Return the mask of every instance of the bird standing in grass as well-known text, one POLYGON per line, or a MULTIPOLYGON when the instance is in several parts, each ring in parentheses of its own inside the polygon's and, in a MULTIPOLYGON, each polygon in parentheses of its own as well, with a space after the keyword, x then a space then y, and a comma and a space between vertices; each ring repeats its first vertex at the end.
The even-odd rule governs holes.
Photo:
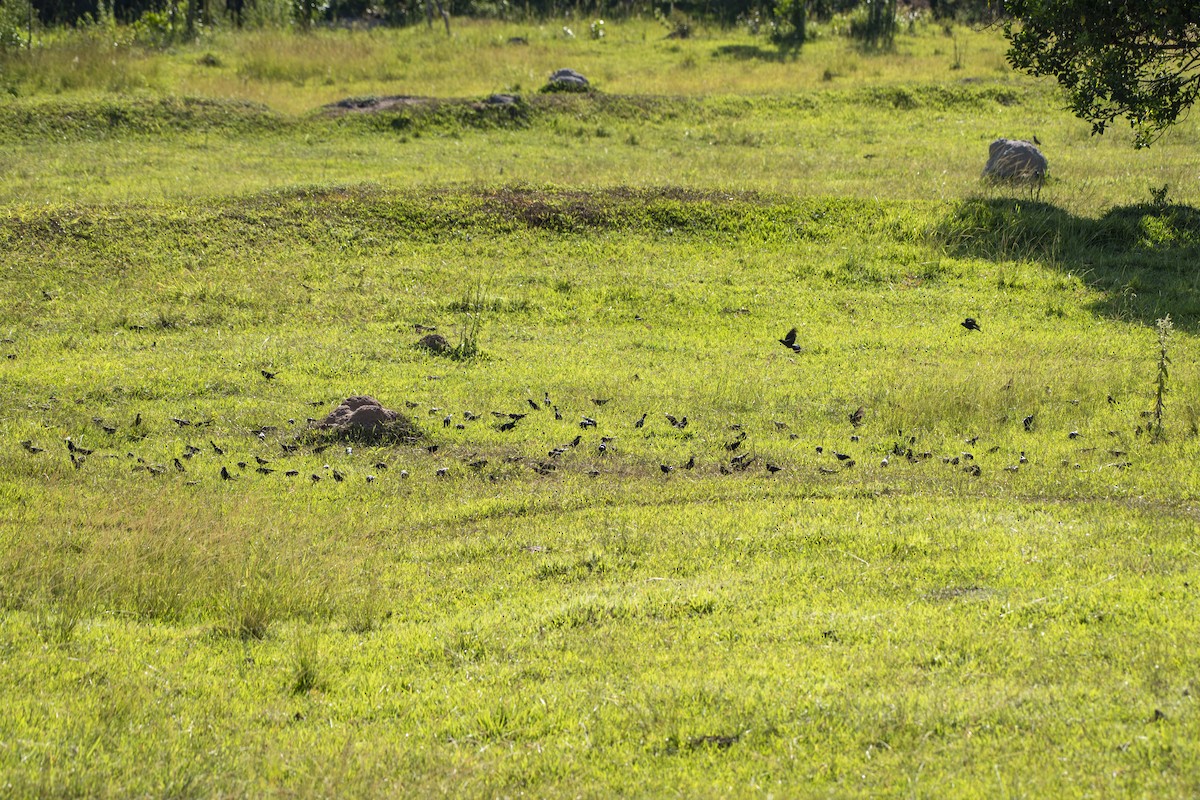
POLYGON ((974 318, 968 317, 960 324, 969 331, 981 331, 981 328, 978 323, 974 318))

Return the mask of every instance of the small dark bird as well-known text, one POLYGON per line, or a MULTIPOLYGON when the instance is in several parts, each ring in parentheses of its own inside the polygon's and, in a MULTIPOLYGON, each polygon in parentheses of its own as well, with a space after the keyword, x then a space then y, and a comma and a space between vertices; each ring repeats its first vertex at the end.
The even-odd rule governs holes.
POLYGON ((678 426, 678 419, 670 413, 664 415, 668 422, 673 426, 678 426))
POLYGON ((599 399, 593 398, 592 401, 595 405, 599 407, 604 405, 609 402, 609 398, 599 399))
POLYGON ((452 415, 448 414, 443 420, 443 427, 446 428, 450 427, 452 420, 452 415))
POLYGON ((222 466, 220 470, 220 477, 224 480, 235 480, 235 478, 228 470, 226 466, 222 466))
POLYGON ((218 446, 210 439, 210 444, 214 451, 218 455, 223 455, 224 453, 223 449, 218 446))
POLYGON ((981 328, 975 319, 968 317, 960 324, 969 331, 981 331, 981 328))
POLYGON ((262 466, 269 465, 270 461, 259 456, 255 454, 254 458, 257 463, 262 466))
POLYGON ((102 430, 106 433, 111 435, 117 433, 117 428, 112 426, 105 425, 101 426, 102 430))
POLYGON ((582 437, 581 435, 577 435, 568 446, 573 447, 577 447, 581 443, 582 437))
POLYGON ((536 402, 531 399, 527 398, 527 402, 531 409, 535 411, 540 410, 540 406, 536 402))
POLYGON ((792 327, 783 338, 778 340, 782 345, 795 351, 797 347, 796 342, 797 333, 798 333, 797 329, 792 327))
POLYGON ((473 421, 479 417, 475 414, 469 411, 463 411, 462 414, 463 418, 468 421, 473 421))
POLYGON ((770 462, 768 462, 765 464, 767 471, 773 474, 781 470, 783 468, 770 462))
POLYGON ((528 415, 524 413, 519 414, 511 413, 507 415, 511 420, 515 421, 519 421, 528 415))
POLYGON ((660 469, 663 474, 667 474, 671 473, 674 469, 674 467, 669 465, 664 464, 660 464, 660 469))
POLYGON ((245 469, 247 466, 247 462, 243 461, 239 461, 238 463, 237 461, 237 466, 242 469, 245 469))
POLYGON ((174 458, 174 461, 173 461, 175 469, 180 472, 185 472, 186 470, 183 464, 179 458, 174 458))
POLYGON ((142 420, 140 412, 135 415, 135 419, 132 424, 133 427, 137 427, 142 424, 142 420))
POLYGON ((562 421, 563 417, 560 412, 556 405, 553 409, 554 411, 554 416, 556 421, 562 421))
POLYGON ((642 428, 645 422, 647 414, 643 412, 643 414, 634 424, 635 429, 639 429, 642 428))
POLYGON ((544 393, 543 405, 548 407, 552 405, 548 391, 544 393))
POLYGON ((834 451, 834 456, 840 461, 846 461, 852 458, 850 455, 834 451))
POLYGON ((280 448, 286 453, 295 453, 298 449, 298 445, 291 444, 281 443, 280 448))
POLYGON ((585 429, 591 427, 593 428, 597 426, 597 421, 591 418, 584 416, 579 424, 580 424, 580 427, 585 429))
POLYGON ((488 459, 479 459, 469 463, 468 466, 473 469, 480 470, 488 464, 488 459))
POLYGON ((1108 396, 1107 394, 1107 400, 1108 404, 1116 404, 1116 400, 1114 398, 1110 393, 1108 396))
POLYGON ((725 444, 724 447, 727 451, 732 452, 736 451, 740 447, 742 443, 742 439, 737 439, 733 441, 725 444))
POLYGON ((321 477, 317 474, 314 473, 310 475, 311 482, 315 484, 321 480, 321 477))
POLYGON ((345 480, 345 475, 337 470, 335 468, 332 472, 332 476, 336 482, 341 482, 345 480))
POLYGON ((436 470, 436 477, 443 478, 448 476, 449 472, 448 467, 441 467, 436 470))
POLYGON ((380 461, 374 464, 374 468, 381 471, 386 471, 389 467, 388 463, 380 461))
POLYGON ((177 425, 181 427, 193 425, 190 420, 178 418, 171 418, 177 425))
POLYGON ((855 427, 859 426, 863 421, 865 417, 866 411, 865 407, 859 406, 856 410, 849 415, 849 420, 852 424, 855 427))
POLYGON ((491 411, 490 413, 495 417, 499 419, 504 419, 509 418, 509 414, 506 412, 501 412, 491 411))
POLYGON ((295 477, 299 475, 299 471, 294 469, 285 472, 284 474, 289 477, 295 477))
POLYGON ((271 468, 263 466, 260 466, 255 469, 257 473, 266 475, 275 472, 275 470, 271 468))
POLYGON ((275 379, 277 372, 272 372, 264 369, 259 371, 265 380, 269 381, 275 379))
POLYGON ((431 445, 426 447, 426 451, 431 454, 435 453, 439 450, 439 445, 431 445))
POLYGON ((1034 144, 1040 146, 1041 142, 1035 133, 1032 138, 1033 145, 1034 144))
POLYGON ((93 451, 89 449, 82 448, 76 445, 68 438, 65 442, 69 452, 78 454, 84 456, 91 455, 93 451))
POLYGON ((1031 431, 1034 423, 1034 415, 1031 414, 1023 419, 1023 424, 1026 431, 1031 431))
POLYGON ((688 461, 684 464, 684 469, 690 470, 694 468, 695 464, 695 456, 690 456, 688 461))
POLYGON ((22 447, 31 453, 37 454, 38 453, 44 452, 44 449, 37 446, 33 444, 31 440, 25 440, 21 442, 22 447))
POLYGON ((516 421, 511 420, 500 425, 499 425, 497 429, 502 432, 508 431, 513 429, 516 425, 516 421))

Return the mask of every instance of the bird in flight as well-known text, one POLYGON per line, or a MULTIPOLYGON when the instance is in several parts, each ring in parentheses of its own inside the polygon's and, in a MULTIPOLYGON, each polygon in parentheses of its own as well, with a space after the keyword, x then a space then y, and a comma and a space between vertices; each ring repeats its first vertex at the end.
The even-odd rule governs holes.
POLYGON ((779 340, 781 344, 797 353, 802 350, 801 346, 796 344, 797 329, 793 327, 783 338, 779 340))
POLYGON ((981 331, 981 328, 975 319, 968 317, 960 324, 969 331, 981 331))

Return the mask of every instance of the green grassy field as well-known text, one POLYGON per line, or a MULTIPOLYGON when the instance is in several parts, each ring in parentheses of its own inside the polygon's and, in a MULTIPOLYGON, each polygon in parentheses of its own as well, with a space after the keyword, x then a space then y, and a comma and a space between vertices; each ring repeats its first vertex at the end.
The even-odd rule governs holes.
POLYGON ((827 29, 795 59, 779 59, 763 39, 720 28, 674 43, 654 23, 610 23, 604 41, 564 38, 559 25, 460 24, 451 38, 426 31, 220 34, 167 52, 68 36, 1 60, 0 194, 0 642, 0 783, 6 796, 631 796, 1190 797, 1200 792, 1196 667, 1200 397, 1196 397, 1200 227, 1194 120, 1140 153, 1119 136, 1097 140, 1061 110, 1054 88, 1007 71, 997 34, 917 25, 889 56, 862 53, 827 29), (410 444, 327 441, 306 424, 360 393, 412 417, 422 436, 410 444), (1038 134, 1052 163, 1042 195, 979 183, 990 139, 1038 134), (545 74, 562 65, 596 76, 596 96, 536 95, 545 74), (437 97, 380 113, 332 113, 323 107, 346 97, 437 97), (479 351, 456 359, 415 347, 426 326, 479 351), (522 103, 501 112, 478 103, 491 92, 520 90, 522 103), (794 326, 798 351, 777 343, 794 326))

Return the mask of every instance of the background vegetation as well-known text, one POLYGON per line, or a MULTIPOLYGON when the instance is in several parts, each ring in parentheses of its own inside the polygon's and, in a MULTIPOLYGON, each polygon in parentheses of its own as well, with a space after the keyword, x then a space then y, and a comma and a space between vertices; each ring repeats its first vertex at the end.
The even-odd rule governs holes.
POLYGON ((2 56, 0 362, 0 772, 12 796, 630 795, 1057 796, 1197 794, 1197 400, 1197 125, 1184 122, 1146 152, 1119 138, 1092 138, 1051 87, 1008 71, 999 34, 917 20, 881 55, 813 22, 802 54, 784 53, 760 32, 700 24, 683 40, 659 20, 610 21, 595 40, 575 21, 455 22, 452 37, 435 30, 207 30, 195 41, 148 47, 135 24, 61 32, 2 56), (328 442, 305 425, 353 394, 370 394, 411 417, 423 433, 415 445, 328 442), (988 143, 1000 135, 1041 139, 1052 173, 1042 191, 979 182, 988 143), (539 94, 551 70, 580 68, 598 91, 582 95, 539 94), (414 346, 429 327, 476 350, 456 360, 414 346), (795 326, 797 350, 778 343, 795 326))

